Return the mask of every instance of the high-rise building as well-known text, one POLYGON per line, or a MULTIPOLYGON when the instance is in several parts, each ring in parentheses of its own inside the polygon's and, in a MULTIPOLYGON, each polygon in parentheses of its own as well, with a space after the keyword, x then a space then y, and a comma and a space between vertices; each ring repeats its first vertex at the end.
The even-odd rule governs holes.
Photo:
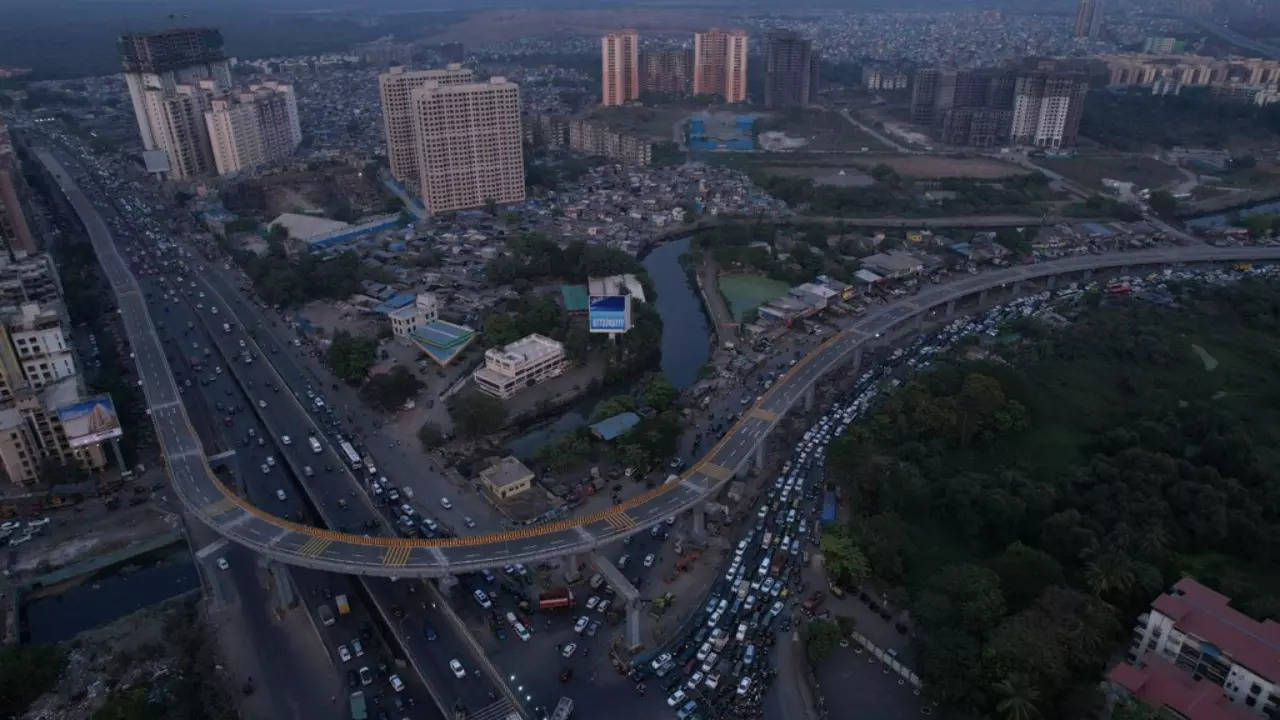
POLYGON ((411 99, 411 92, 430 81, 442 85, 470 83, 474 80, 471 70, 457 63, 451 63, 443 69, 419 70, 408 70, 403 67, 393 67, 390 71, 379 76, 379 84, 386 146, 391 175, 399 182, 416 189, 420 180, 420 170, 417 163, 418 152, 415 145, 414 122, 411 99))
POLYGON ((1104 12, 1104 0, 1079 0, 1075 26, 1075 36, 1079 38, 1097 38, 1100 34, 1104 12))
POLYGON ((211 98, 231 86, 230 65, 221 52, 222 38, 218 30, 198 28, 194 29, 176 29, 152 33, 123 35, 118 39, 118 46, 126 80, 149 167, 167 172, 170 178, 181 179, 209 172, 214 168, 203 116, 211 98))
POLYGON ((790 30, 775 30, 768 33, 766 43, 765 107, 770 108, 790 106, 801 106, 810 104, 817 89, 817 57, 812 46, 812 42, 790 30))
POLYGON ((23 198, 26 194, 25 183, 6 125, 0 121, 0 253, 14 253, 17 257, 37 252, 36 243, 26 219, 26 215, 22 204, 23 198))
POLYGON ((943 115, 953 104, 958 74, 955 70, 939 68, 922 68, 916 72, 912 88, 912 100, 910 112, 912 122, 931 126, 940 121, 943 115))
POLYGON ((606 106, 615 106, 638 100, 640 91, 639 72, 639 37, 637 31, 629 29, 604 34, 601 40, 602 70, 602 104, 606 106))
POLYGON ((1048 63, 1038 68, 1020 73, 1017 77, 1010 135, 1012 143, 1054 149, 1070 147, 1076 142, 1089 83, 1087 75, 1079 71, 1058 69, 1048 63))
POLYGON ((291 154, 302 141, 295 94, 292 85, 271 81, 260 84, 251 85, 247 91, 212 100, 210 110, 206 111, 205 118, 217 172, 223 174, 252 169, 283 158, 291 154))
POLYGON ((423 204, 432 214, 483 206, 489 203, 507 203, 524 201, 525 193, 519 86, 501 77, 493 77, 486 83, 443 84, 437 80, 430 80, 411 92, 412 122, 423 204))
POLYGON ((641 69, 640 78, 641 92, 675 95, 684 95, 690 93, 692 86, 692 76, 693 56, 691 50, 683 48, 642 51, 640 55, 641 69))
POLYGON ((714 94, 723 96, 726 103, 740 103, 746 101, 748 36, 745 30, 734 30, 724 31, 714 28, 694 35, 694 63, 693 94, 698 95, 714 94))

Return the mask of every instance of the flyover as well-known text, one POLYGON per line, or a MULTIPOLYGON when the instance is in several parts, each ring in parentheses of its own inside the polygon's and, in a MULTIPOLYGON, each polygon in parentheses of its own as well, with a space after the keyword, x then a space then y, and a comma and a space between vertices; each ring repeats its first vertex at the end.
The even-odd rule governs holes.
POLYGON ((153 422, 165 456, 174 490, 191 512, 224 537, 280 562, 340 573, 389 577, 453 575, 495 566, 587 553, 700 505, 757 456, 771 430, 797 402, 809 400, 814 383, 834 369, 859 360, 862 349, 943 309, 949 315, 960 301, 1003 289, 1016 294, 1029 282, 1108 271, 1177 264, 1280 260, 1279 247, 1218 248, 1195 246, 1078 257, 993 271, 941 285, 929 286, 916 295, 873 309, 851 328, 831 338, 802 359, 771 387, 697 464, 676 479, 604 510, 526 528, 464 537, 430 540, 353 535, 300 524, 270 514, 240 497, 216 477, 188 417, 138 283, 116 249, 110 231, 90 201, 53 156, 46 151, 36 151, 83 222, 115 294, 153 422))

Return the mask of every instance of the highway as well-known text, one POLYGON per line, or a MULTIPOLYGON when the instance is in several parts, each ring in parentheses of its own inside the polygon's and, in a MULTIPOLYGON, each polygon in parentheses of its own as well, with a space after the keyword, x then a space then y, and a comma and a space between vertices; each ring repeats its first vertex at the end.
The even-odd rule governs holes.
MULTIPOLYGON (((55 176, 88 229, 108 277, 117 294, 151 412, 168 461, 176 493, 198 518, 229 539, 280 561, 333 572, 392 577, 454 575, 515 562, 530 562, 594 550, 692 508, 711 496, 749 461, 757 444, 819 378, 886 333, 937 308, 988 289, 1068 273, 1132 266, 1221 261, 1280 260, 1280 247, 1217 248, 1200 246, 1163 248, 1136 252, 1084 256, 995 270, 923 289, 920 293, 871 310, 851 328, 835 336, 802 359, 747 411, 706 456, 678 479, 631 498, 614 507, 559 521, 515 530, 443 539, 420 539, 369 536, 314 527, 273 515, 228 489, 211 470, 183 406, 139 286, 112 243, 110 233, 86 197, 51 155, 44 151, 37 153, 55 176)), ((277 404, 275 395, 263 398, 270 407, 277 404)))

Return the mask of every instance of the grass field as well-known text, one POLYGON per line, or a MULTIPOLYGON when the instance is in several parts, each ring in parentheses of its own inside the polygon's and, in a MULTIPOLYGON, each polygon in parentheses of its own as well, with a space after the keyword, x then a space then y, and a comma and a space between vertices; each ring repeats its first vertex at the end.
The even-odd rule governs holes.
POLYGON ((1074 158, 1044 158, 1036 163, 1084 186, 1097 190, 1103 190, 1102 179, 1107 178, 1134 183, 1138 186, 1154 189, 1177 181, 1181 176, 1176 167, 1153 158, 1142 156, 1119 157, 1109 156, 1079 156, 1074 158))
POLYGON ((779 297, 787 292, 788 286, 784 283, 760 275, 740 274, 728 274, 719 276, 718 283, 720 291, 725 298, 735 319, 740 322, 746 314, 763 304, 779 297))
POLYGON ((976 158, 912 155, 868 154, 850 158, 850 163, 868 170, 880 164, 888 165, 905 178, 916 179, 951 178, 995 179, 1026 174, 1026 170, 1014 164, 987 158, 976 158))
POLYGON ((824 110, 793 110, 772 114, 761 121, 760 130, 776 130, 794 138, 804 138, 807 142, 803 150, 814 151, 861 151, 865 148, 873 152, 887 149, 873 137, 847 121, 836 112, 824 110))

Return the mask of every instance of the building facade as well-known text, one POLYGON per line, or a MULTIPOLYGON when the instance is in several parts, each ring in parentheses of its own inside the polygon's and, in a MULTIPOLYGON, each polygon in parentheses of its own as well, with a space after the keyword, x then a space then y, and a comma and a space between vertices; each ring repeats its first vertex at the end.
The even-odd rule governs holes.
POLYGON ((640 55, 641 70, 640 75, 641 92, 672 95, 688 95, 692 89, 693 52, 684 48, 644 50, 640 55))
POLYGON ((1074 33, 1077 38, 1084 38, 1095 39, 1100 36, 1104 12, 1104 0, 1079 0, 1075 24, 1074 33))
POLYGON ((606 106, 622 105, 639 99, 640 89, 639 37, 636 30, 628 29, 605 34, 601 40, 602 70, 602 104, 606 106))
POLYGON ((568 125, 568 147, 575 151, 591 155, 600 156, 626 164, 649 165, 652 158, 652 143, 647 137, 632 135, 612 130, 605 123, 583 118, 571 120, 568 125))
POLYGON ((409 70, 401 66, 394 67, 379 76, 379 87, 387 155, 391 174, 398 182, 411 188, 418 188, 420 181, 411 97, 412 91, 421 87, 430 81, 442 85, 472 83, 474 78, 471 70, 453 62, 443 69, 419 70, 409 70))
POLYGON ((481 391, 501 399, 508 399, 521 390, 560 375, 569 364, 562 343, 538 334, 533 334, 500 348, 491 348, 485 352, 485 366, 473 372, 473 380, 481 391))
POLYGON ((1272 620, 1260 622, 1230 607, 1230 599, 1191 579, 1184 578, 1152 602, 1150 610, 1138 619, 1127 662, 1117 666, 1107 675, 1111 686, 1123 695, 1131 696, 1159 711, 1172 711, 1176 717, 1239 719, 1280 715, 1280 625, 1272 620))
POLYGON ((121 36, 117 44, 144 151, 163 154, 164 161, 159 168, 175 179, 189 178, 212 171, 213 163, 203 116, 210 97, 231 86, 230 66, 222 52, 222 37, 216 29, 193 28, 121 36))
POLYGON ((0 307, 16 306, 32 302, 42 304, 60 300, 63 295, 59 279, 51 257, 47 254, 39 254, 22 257, 11 257, 5 253, 0 253, 0 307))
POLYGON ((294 91, 291 85, 275 82, 269 82, 251 86, 246 92, 212 100, 210 110, 206 111, 205 118, 216 170, 219 175, 253 169, 289 156, 296 150, 302 140, 294 91))
POLYGON ((724 31, 714 28, 694 35, 694 63, 693 94, 698 95, 721 95, 727 103, 740 103, 746 101, 748 36, 745 30, 734 30, 724 31))
POLYGON ((1017 79, 1010 137, 1013 144, 1055 149, 1071 147, 1075 145, 1083 113, 1089 79, 1080 73, 1047 68, 1020 74, 1017 79))
POLYGON ((414 303, 392 311, 388 314, 394 336, 406 341, 412 333, 439 319, 439 306, 436 296, 431 293, 419 293, 416 297, 414 303))
POLYGON ((412 92, 414 129, 423 204, 432 214, 485 206, 490 203, 510 203, 524 201, 525 193, 519 86, 499 76, 484 83, 445 85, 432 81, 412 92))
POLYGON ((811 42, 792 30, 775 30, 768 33, 766 40, 765 107, 770 108, 807 105, 812 103, 817 89, 817 73, 818 61, 811 42))
POLYGON ((6 254, 12 253, 16 256, 25 256, 37 252, 37 247, 23 208, 23 199, 27 193, 25 181, 6 125, 0 121, 0 253, 6 254))
POLYGON ((0 313, 3 318, 4 333, 25 384, 37 390, 68 377, 74 376, 77 372, 73 354, 63 331, 63 313, 61 305, 26 303, 20 306, 4 308, 0 313))

